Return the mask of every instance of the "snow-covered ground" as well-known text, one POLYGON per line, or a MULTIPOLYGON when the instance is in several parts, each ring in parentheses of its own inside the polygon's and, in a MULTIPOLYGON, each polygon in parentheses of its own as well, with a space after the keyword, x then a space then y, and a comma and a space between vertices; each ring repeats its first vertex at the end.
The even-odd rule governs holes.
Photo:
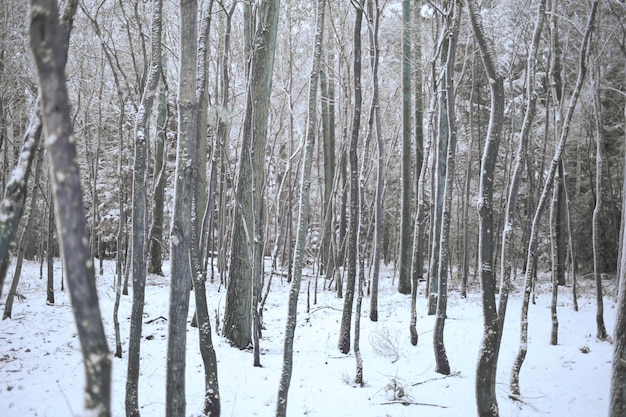
MULTIPOLYGON (((306 294, 309 277, 303 282, 295 340, 294 369, 289 395, 288 414, 292 416, 476 416, 474 374, 482 327, 479 293, 463 299, 453 290, 450 294, 445 332, 445 343, 453 375, 446 377, 435 373, 432 340, 434 317, 426 315, 426 300, 421 294, 418 301, 418 347, 410 345, 408 329, 410 298, 396 293, 392 283, 392 271, 384 270, 381 277, 379 323, 369 322, 369 297, 363 302, 361 349, 364 362, 365 387, 354 386, 355 360, 353 353, 341 355, 336 347, 343 302, 331 291, 319 291, 317 304, 306 314, 306 294)), ((513 359, 518 349, 520 298, 518 293, 511 296, 499 364, 497 392, 501 416, 550 416, 590 417, 607 415, 613 345, 595 340, 595 302, 589 290, 579 299, 580 311, 575 313, 571 306, 570 288, 562 289, 559 305, 559 345, 549 345, 550 321, 550 295, 542 291, 530 311, 530 337, 528 355, 521 374, 522 402, 508 398, 508 380, 513 359)), ((78 338, 67 292, 57 291, 55 306, 45 305, 45 280, 39 280, 38 264, 26 262, 19 291, 26 298, 14 304, 12 320, 0 321, 0 415, 6 417, 39 416, 59 417, 81 415, 84 377, 78 338)), ((219 365, 219 379, 223 416, 274 416, 279 377, 281 372, 288 284, 275 275, 264 314, 266 327, 262 341, 262 368, 253 367, 252 353, 231 348, 227 341, 213 333, 219 365)), ((169 289, 168 278, 150 275, 147 280, 145 313, 141 350, 142 359, 139 398, 142 416, 164 416, 167 322, 169 289)), ((203 399, 203 368, 197 346, 197 329, 189 327, 187 354, 187 415, 199 415, 203 399)), ((104 275, 97 277, 101 308, 112 352, 114 347, 113 314, 114 291, 113 286, 114 264, 106 261, 104 275)), ((113 358, 113 416, 124 416, 126 359, 113 358)), ((215 284, 208 284, 208 293, 214 333, 216 310, 222 318, 226 291, 215 284)), ((124 296, 119 313, 126 357, 131 297, 124 296)), ((614 331, 616 299, 611 289, 605 298, 605 319, 609 333, 614 331)), ((54 268, 60 277, 60 263, 54 268)), ((3 292, 3 299, 8 289, 8 281, 3 292)), ((7 281, 13 276, 10 268, 7 281)))

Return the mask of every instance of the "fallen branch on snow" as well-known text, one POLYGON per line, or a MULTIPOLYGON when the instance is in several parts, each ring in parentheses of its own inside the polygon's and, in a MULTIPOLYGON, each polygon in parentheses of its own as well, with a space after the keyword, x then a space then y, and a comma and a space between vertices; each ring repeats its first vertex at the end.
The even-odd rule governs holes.
POLYGON ((381 405, 402 405, 407 406, 412 405, 425 406, 441 408, 449 408, 446 406, 437 404, 425 403, 409 401, 404 400, 406 401, 392 401, 381 403, 381 405))
POLYGON ((432 378, 427 380, 414 383, 412 386, 415 386, 423 384, 429 382, 438 380, 442 380, 450 377, 459 376, 462 374, 460 373, 462 372, 458 371, 438 378, 432 378))

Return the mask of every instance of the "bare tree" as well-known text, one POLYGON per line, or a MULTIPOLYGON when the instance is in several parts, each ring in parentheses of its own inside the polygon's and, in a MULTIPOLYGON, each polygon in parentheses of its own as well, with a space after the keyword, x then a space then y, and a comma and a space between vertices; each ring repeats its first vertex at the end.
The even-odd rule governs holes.
POLYGON ((398 286, 398 291, 402 294, 411 294, 411 257, 412 253, 411 202, 412 193, 411 152, 411 137, 412 133, 411 124, 412 120, 411 109, 411 17, 410 0, 402 0, 402 7, 402 131, 402 173, 400 242, 400 262, 398 286))
MULTIPOLYGON (((610 402, 609 417, 619 417, 626 414, 626 250, 624 250, 625 245, 626 235, 622 230, 620 245, 621 248, 618 269, 618 301, 617 314, 613 337, 614 337, 614 349, 610 395, 610 402)), ((626 224, 626 212, 623 208, 621 219, 622 224, 626 224)), ((626 190, 626 171, 623 180, 623 189, 626 190)), ((624 107, 624 116, 626 119, 626 104, 624 107)), ((623 74, 626 78, 626 67, 623 74)), ((625 164, 626 162, 626 153, 625 155, 625 164)))
POLYGON ((497 403, 495 399, 495 368, 497 364, 497 360, 494 354, 497 350, 497 341, 495 337, 498 327, 495 300, 495 279, 493 269, 494 240, 493 233, 494 224, 493 217, 493 187, 497 155, 500 142, 504 108, 504 98, 503 77, 499 71, 491 39, 487 38, 482 22, 479 9, 474 0, 469 0, 467 4, 469 17, 475 39, 481 54, 486 73, 490 80, 491 102, 489 124, 481 166, 479 193, 479 258, 478 262, 482 291, 484 328, 477 368, 476 393, 479 416, 498 415, 497 403))
POLYGON ((191 242, 194 189, 193 184, 193 158, 196 148, 198 121, 198 106, 196 93, 197 49, 197 2, 193 0, 180 0, 180 65, 177 102, 178 110, 178 131, 175 182, 175 201, 170 235, 171 249, 171 266, 170 307, 168 325, 167 372, 166 395, 166 417, 185 416, 186 403, 185 398, 186 330, 192 276, 191 265, 191 242))
POLYGON ((236 193, 236 203, 233 216, 234 223, 224 324, 224 334, 231 344, 241 349, 247 348, 252 340, 252 310, 257 309, 259 305, 253 305, 253 296, 258 301, 259 284, 262 271, 262 250, 257 250, 257 256, 253 257, 254 244, 260 245, 263 241, 262 230, 262 208, 265 177, 265 149, 267 138, 267 123, 268 119, 280 1, 276 0, 270 0, 260 3, 257 15, 257 23, 249 65, 249 77, 238 181, 236 193))
POLYGON ((347 279, 338 345, 341 352, 347 354, 350 350, 350 339, 353 303, 356 283, 357 265, 358 222, 359 210, 359 187, 357 150, 361 118, 362 104, 361 65, 361 34, 364 0, 354 4, 356 12, 354 31, 354 105, 352 127, 349 150, 350 174, 350 197, 348 235, 347 279))
POLYGON ((146 227, 145 223, 146 211, 147 153, 149 134, 148 124, 152 107, 157 90, 161 73, 162 0, 154 0, 152 6, 152 35, 150 64, 148 77, 138 110, 135 123, 132 220, 132 263, 133 297, 128 352, 128 360, 125 403, 127 417, 136 417, 140 415, 138 400, 138 391, 140 364, 140 347, 142 330, 145 293, 146 267, 145 244, 146 227))
POLYGON ((297 305, 301 284, 304 252, 306 244, 306 237, 309 219, 310 207, 311 172, 317 125, 317 93, 320 68, 326 0, 317 0, 317 6, 316 27, 313 56, 313 61, 310 76, 306 134, 306 139, 303 156, 300 183, 300 195, 296 244, 294 252, 293 269, 293 277, 289 294, 288 315, 285 336, 283 358, 283 368, 279 385, 276 416, 285 417, 286 413, 289 389, 293 366, 293 347, 295 330, 297 322, 297 305))
POLYGON ((433 336, 433 345, 436 363, 435 372, 447 375, 451 372, 444 344, 444 328, 447 311, 447 296, 448 270, 450 258, 450 246, 449 242, 452 211, 452 196, 455 178, 457 130, 456 124, 454 76, 454 66, 456 58, 456 49, 461 18, 461 1, 454 0, 450 5, 448 18, 451 19, 449 40, 447 44, 448 49, 446 55, 445 69, 442 89, 445 96, 443 102, 447 107, 444 113, 447 117, 447 144, 445 183, 441 222, 441 231, 439 245, 438 297, 437 302, 435 325, 433 336))
POLYGON ((419 336, 417 332, 417 298, 418 284, 423 277, 425 204, 424 203, 424 184, 426 172, 424 160, 429 153, 424 151, 423 103, 424 99, 423 89, 422 52, 422 30, 420 1, 416 0, 414 6, 414 49, 413 60, 415 64, 415 123, 416 153, 415 158, 416 166, 415 170, 417 182, 416 191, 416 210, 413 238, 413 248, 411 272, 412 285, 411 290, 411 316, 409 328, 412 345, 417 345, 419 336))
POLYGON ((62 24, 59 23, 56 0, 31 0, 30 43, 38 73, 42 107, 42 115, 47 137, 46 143, 51 164, 57 227, 60 239, 61 255, 77 327, 86 374, 85 408, 94 415, 106 417, 111 415, 111 368, 110 355, 100 312, 95 280, 94 263, 91 257, 77 160, 77 154, 65 78, 65 68, 71 24, 78 2, 70 1, 66 4, 62 24))
POLYGON ((510 390, 515 395, 520 395, 519 374, 527 353, 528 339, 528 313, 532 284, 532 266, 537 244, 537 237, 540 222, 549 193, 564 150, 566 140, 568 136, 573 113, 585 78, 591 32, 594 25, 598 2, 595 0, 592 5, 589 17, 580 49, 578 73, 576 83, 572 93, 566 115, 561 126, 561 134, 552 159, 547 177, 542 189, 541 195, 536 208, 531 227, 528 245, 526 268, 524 279, 524 293, 521 316, 520 343, 518 353, 514 362, 510 380, 510 390))

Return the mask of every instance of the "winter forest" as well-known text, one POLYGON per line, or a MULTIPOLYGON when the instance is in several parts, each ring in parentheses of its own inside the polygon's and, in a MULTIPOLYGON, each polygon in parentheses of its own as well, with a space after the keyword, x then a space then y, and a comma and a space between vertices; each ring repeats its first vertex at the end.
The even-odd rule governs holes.
POLYGON ((626 204, 626 124, 626 4, 621 0, 143 0, 3 0, 0 8, 0 413, 5 416, 297 416, 626 416, 626 204))

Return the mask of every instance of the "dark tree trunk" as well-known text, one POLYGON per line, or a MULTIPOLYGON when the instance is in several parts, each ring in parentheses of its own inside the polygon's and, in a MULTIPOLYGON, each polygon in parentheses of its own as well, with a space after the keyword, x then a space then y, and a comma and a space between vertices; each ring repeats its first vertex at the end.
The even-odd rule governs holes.
POLYGON ((168 107, 166 101, 167 90, 164 84, 159 92, 158 101, 158 112, 156 128, 157 132, 155 140, 154 161, 154 170, 157 175, 154 187, 152 219, 152 223, 149 235, 149 240, 148 273, 163 275, 162 269, 164 241, 163 232, 163 218, 166 177, 165 164, 164 164, 166 132, 167 128, 168 112, 168 107))
POLYGON ((350 171, 350 195, 348 237, 347 282, 340 330, 338 347, 343 354, 347 354, 350 350, 351 321, 357 270, 358 218, 359 214, 359 191, 357 151, 361 118, 362 95, 361 84, 361 32, 363 12, 362 2, 356 5, 356 14, 354 30, 354 110, 349 151, 350 171))
POLYGON ((411 205, 412 194, 411 151, 411 136, 412 132, 411 125, 412 118, 411 110, 411 28, 410 0, 402 0, 402 123, 402 183, 401 193, 400 260, 398 287, 398 292, 402 294, 411 294, 411 262, 412 248, 411 205))

